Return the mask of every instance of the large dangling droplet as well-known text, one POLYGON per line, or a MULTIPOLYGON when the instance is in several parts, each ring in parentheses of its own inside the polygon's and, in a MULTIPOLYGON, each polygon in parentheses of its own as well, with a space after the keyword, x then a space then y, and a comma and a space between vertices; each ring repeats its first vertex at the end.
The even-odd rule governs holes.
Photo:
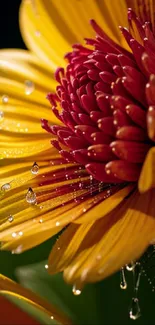
POLYGON ((37 163, 35 161, 31 169, 31 173, 35 175, 37 175, 39 171, 39 167, 37 163))
POLYGON ((124 267, 122 267, 120 273, 120 288, 124 290, 127 288, 127 284, 125 276, 125 271, 124 267))
POLYGON ((129 315, 131 319, 135 320, 140 317, 140 311, 139 302, 138 298, 132 298, 131 309, 130 307, 129 315))
POLYGON ((26 199, 27 203, 31 204, 35 204, 36 202, 36 195, 32 189, 33 188, 29 188, 26 195, 26 199))

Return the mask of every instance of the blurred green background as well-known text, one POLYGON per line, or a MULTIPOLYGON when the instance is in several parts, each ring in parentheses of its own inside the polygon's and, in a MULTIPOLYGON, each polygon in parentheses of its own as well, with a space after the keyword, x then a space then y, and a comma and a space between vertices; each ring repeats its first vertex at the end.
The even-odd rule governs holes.
MULTIPOLYGON (((120 290, 120 275, 119 273, 100 283, 89 285, 85 288, 80 296, 73 296, 71 287, 65 284, 60 274, 52 277, 47 274, 44 265, 54 241, 52 238, 38 247, 20 255, 14 255, 9 252, 0 252, 0 273, 20 282, 24 285, 30 288, 44 297, 56 305, 63 310, 73 319, 74 323, 83 325, 86 324, 106 324, 104 325, 131 324, 134 322, 137 324, 155 324, 155 294, 150 290, 152 289, 145 277, 142 277, 139 292, 140 305, 142 315, 138 320, 134 321, 129 319, 128 312, 133 294, 133 281, 131 272, 127 272, 127 278, 128 286, 126 290, 120 290)), ((24 44, 20 35, 18 23, 18 11, 20 0, 1 0, 3 3, 3 8, 0 12, 0 48, 7 48, 12 47, 21 48, 25 48, 24 44)), ((42 323, 48 323, 48 320, 43 318, 42 323)))

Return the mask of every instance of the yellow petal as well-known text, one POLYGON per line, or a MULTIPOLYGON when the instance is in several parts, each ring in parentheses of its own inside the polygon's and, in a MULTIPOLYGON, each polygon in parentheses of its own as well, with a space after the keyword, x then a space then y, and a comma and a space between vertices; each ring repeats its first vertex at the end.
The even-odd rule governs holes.
POLYGON ((134 186, 135 185, 129 185, 112 195, 108 198, 107 199, 106 194, 100 194, 100 196, 102 195, 103 196, 103 200, 99 203, 94 206, 88 211, 84 213, 81 217, 74 221, 77 223, 85 223, 93 221, 103 217, 111 211, 118 205, 119 205, 122 200, 133 190, 134 186))
POLYGON ((56 66, 64 66, 63 56, 71 49, 71 45, 78 42, 83 43, 84 37, 90 37, 94 36, 94 32, 89 24, 90 19, 95 19, 109 36, 118 43, 126 44, 118 28, 119 25, 127 26, 127 8, 125 0, 110 1, 104 0, 93 0, 73 1, 66 1, 60 0, 56 1, 52 0, 35 0, 35 2, 29 1, 23 1, 20 10, 20 25, 22 34, 27 46, 45 62, 51 70, 56 68, 56 66))
POLYGON ((52 317, 61 324, 70 324, 70 320, 64 315, 62 314, 54 307, 45 300, 38 296, 34 293, 28 289, 24 288, 15 282, 0 274, 0 294, 4 294, 11 297, 15 297, 21 300, 26 302, 47 314, 50 317, 48 318, 52 317))
POLYGON ((155 149, 154 147, 150 149, 145 159, 140 176, 138 184, 139 190, 142 194, 143 193, 154 187, 155 187, 155 149))
POLYGON ((84 224, 80 226, 79 225, 71 224, 63 233, 56 242, 49 256, 48 263, 49 269, 48 267, 48 272, 51 274, 63 271, 71 262, 74 258, 75 254, 77 253, 84 238, 92 227, 93 223, 88 223, 90 224, 84 224))
POLYGON ((51 106, 46 98, 47 93, 55 89, 56 84, 52 74, 45 67, 35 55, 23 50, 0 50, 0 70, 1 74, 0 81, 0 110, 1 114, 0 123, 1 136, 0 141, 0 159, 5 158, 10 158, 31 156, 34 154, 48 150, 51 146, 50 142, 51 136, 46 131, 42 129, 40 119, 43 118, 49 120, 49 123, 60 124, 60 122, 54 115, 51 110, 51 106))
MULTIPOLYGON (((79 248, 74 255, 74 259, 65 270, 64 275, 67 282, 74 283, 81 281, 92 282, 100 280, 118 270, 124 265, 132 260, 137 259, 145 250, 155 237, 155 221, 154 200, 155 190, 152 190, 142 195, 137 192, 133 192, 132 196, 106 216, 94 223, 81 242, 80 237, 77 238, 75 231, 76 241, 76 246, 79 245, 79 248)), ((74 237, 70 240, 66 238, 67 243, 63 243, 65 247, 69 247, 67 255, 68 260, 70 261, 70 254, 72 257, 72 249, 70 243, 71 241, 74 246, 74 237)), ((63 266, 63 259, 65 263, 65 251, 61 256, 61 250, 59 250, 57 259, 61 259, 61 263, 63 266)), ((80 231, 79 227, 76 232, 80 231)))

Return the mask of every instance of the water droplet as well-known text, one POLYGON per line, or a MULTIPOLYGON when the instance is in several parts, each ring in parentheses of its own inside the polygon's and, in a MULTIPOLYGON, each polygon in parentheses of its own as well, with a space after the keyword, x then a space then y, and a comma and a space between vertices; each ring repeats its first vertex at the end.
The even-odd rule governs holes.
POLYGON ((23 234, 23 232, 21 230, 19 233, 19 236, 22 236, 23 234))
POLYGON ((23 246, 24 245, 19 245, 17 248, 12 251, 12 254, 20 254, 22 252, 23 246))
POLYGON ((10 223, 14 221, 14 218, 11 214, 8 218, 8 220, 10 223))
POLYGON ((132 302, 131 307, 129 313, 130 319, 136 320, 136 319, 140 317, 140 308, 138 298, 132 298, 132 302))
POLYGON ((12 235, 13 239, 14 238, 17 236, 16 232, 13 232, 12 235))
POLYGON ((86 212, 87 211, 85 207, 83 210, 83 212, 86 212))
POLYGON ((135 263, 134 262, 130 262, 132 263, 126 265, 126 270, 129 271, 133 271, 135 267, 135 263))
POLYGON ((53 320, 54 318, 54 316, 49 317, 53 320))
POLYGON ((27 203, 31 204, 35 204, 36 202, 36 195, 32 189, 33 188, 29 188, 26 195, 26 199, 27 203))
POLYGON ((4 104, 8 103, 9 99, 9 96, 7 95, 3 95, 2 98, 2 103, 4 103, 4 104))
POLYGON ((46 264, 45 267, 45 269, 48 269, 48 264, 46 264))
POLYGON ((35 33, 36 36, 39 37, 41 36, 41 32, 38 30, 36 30, 35 33))
POLYGON ((60 222, 58 220, 56 223, 56 226, 59 226, 60 224, 60 222))
POLYGON ((10 183, 5 183, 5 184, 1 186, 1 190, 3 191, 7 191, 10 190, 11 186, 10 183))
POLYGON ((81 290, 75 285, 73 285, 72 291, 74 295, 80 295, 81 294, 81 290))
POLYGON ((31 173, 35 175, 38 174, 39 170, 39 167, 37 163, 35 162, 32 167, 31 169, 31 173))
POLYGON ((25 83, 25 93, 26 95, 30 95, 34 90, 35 86, 34 88, 34 83, 32 81, 28 80, 26 80, 25 83))
POLYGON ((41 219, 40 218, 39 223, 43 223, 43 219, 41 219))
POLYGON ((0 111, 0 121, 2 121, 4 117, 4 112, 2 111, 0 111))
POLYGON ((124 290, 127 288, 127 284, 126 280, 125 275, 124 267, 122 267, 120 273, 120 288, 124 290))
POLYGON ((141 264, 138 262, 136 262, 134 270, 134 293, 136 298, 137 296, 137 295, 140 283, 141 273, 142 273, 141 264))

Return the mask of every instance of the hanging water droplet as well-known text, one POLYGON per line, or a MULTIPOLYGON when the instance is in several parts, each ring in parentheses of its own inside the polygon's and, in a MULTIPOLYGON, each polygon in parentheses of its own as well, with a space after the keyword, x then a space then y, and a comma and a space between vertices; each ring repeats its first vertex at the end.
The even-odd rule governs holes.
POLYGON ((1 186, 1 190, 3 191, 7 191, 10 190, 11 186, 10 183, 5 183, 5 184, 1 186))
POLYGON ((126 265, 126 270, 129 271, 133 271, 133 270, 135 267, 135 263, 133 262, 130 263, 126 265))
POLYGON ((126 280, 125 275, 124 267, 122 267, 120 273, 120 288, 124 290, 127 288, 127 284, 126 280))
POLYGON ((75 285, 73 285, 72 291, 74 295, 80 295, 81 294, 81 290, 75 285))
POLYGON ((8 218, 8 220, 10 223, 14 221, 14 218, 11 214, 8 218))
POLYGON ((34 83, 32 81, 28 80, 26 80, 25 83, 25 93, 26 95, 30 95, 34 90, 34 83))
POLYGON ((131 307, 129 313, 130 319, 136 320, 136 319, 140 317, 140 308, 138 298, 132 298, 132 302, 131 307))
POLYGON ((2 111, 0 111, 0 121, 2 121, 4 117, 4 112, 2 111))
POLYGON ((27 203, 31 204, 35 204, 36 202, 36 195, 32 189, 33 188, 29 188, 26 195, 26 199, 27 203))
POLYGON ((2 98, 2 103, 4 104, 8 103, 9 99, 9 96, 7 95, 3 95, 2 98))
POLYGON ((134 270, 134 294, 136 298, 137 296, 140 283, 141 273, 142 273, 141 264, 138 262, 136 262, 134 270))
POLYGON ((31 173, 35 175, 38 174, 39 170, 39 167, 37 163, 35 162, 32 167, 31 169, 31 173))

